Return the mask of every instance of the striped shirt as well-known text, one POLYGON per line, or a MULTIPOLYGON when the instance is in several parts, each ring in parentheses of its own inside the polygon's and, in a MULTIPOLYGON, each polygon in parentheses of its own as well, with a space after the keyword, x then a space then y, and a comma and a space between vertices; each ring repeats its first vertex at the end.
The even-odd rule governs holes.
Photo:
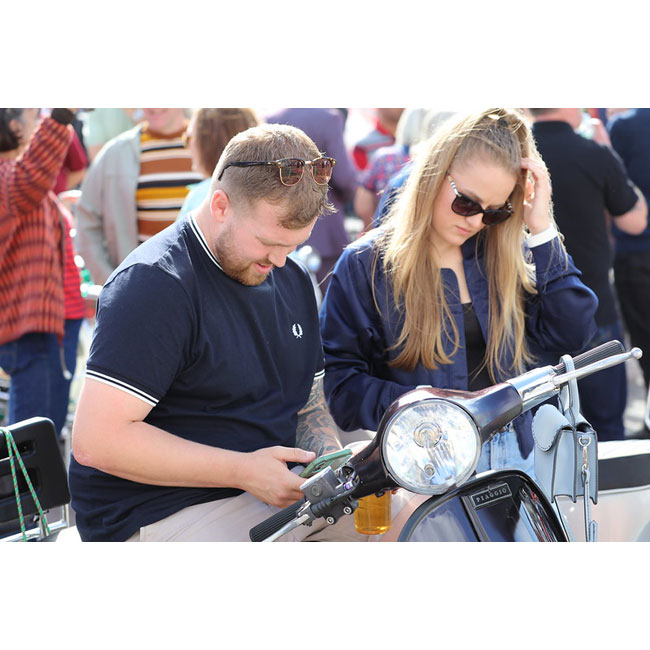
POLYGON ((62 125, 47 116, 40 124, 23 155, 17 159, 0 159, 0 344, 13 341, 30 332, 47 332, 56 334, 62 340, 64 329, 63 277, 62 269, 64 229, 58 212, 50 194, 72 138, 72 127, 62 125))
POLYGON ((139 242, 141 243, 173 223, 178 215, 188 191, 188 186, 203 179, 203 175, 192 171, 192 162, 191 155, 182 138, 185 129, 177 133, 166 136, 152 132, 144 128, 141 135, 140 171, 136 193, 136 204, 139 242))

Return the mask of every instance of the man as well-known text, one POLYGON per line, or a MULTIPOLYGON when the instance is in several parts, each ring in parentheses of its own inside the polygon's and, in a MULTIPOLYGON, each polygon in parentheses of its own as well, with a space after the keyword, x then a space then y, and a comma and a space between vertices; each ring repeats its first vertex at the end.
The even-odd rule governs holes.
MULTIPOLYGON (((647 217, 647 208, 644 198, 628 178, 619 158, 607 147, 575 133, 582 120, 582 113, 580 108, 530 109, 535 119, 533 132, 540 152, 549 169, 552 181, 555 218, 565 238, 566 248, 583 274, 583 282, 597 294, 599 305, 595 316, 598 332, 588 347, 592 348, 608 340, 622 339, 623 335, 610 276, 612 265, 612 252, 609 238, 608 213, 612 217, 617 227, 626 233, 637 234, 645 229, 647 217)), ((582 411, 597 432, 600 440, 624 439, 623 419, 627 396, 625 366, 618 366, 579 381, 582 411)))
POLYGON ((191 154, 183 138, 187 125, 183 108, 144 108, 143 113, 146 121, 108 142, 93 161, 83 182, 81 198, 76 210, 77 228, 76 247, 86 264, 95 283, 102 284, 129 253, 141 243, 174 222, 188 191, 187 186, 201 180, 204 176, 192 170, 191 154))
MULTIPOLYGON (((323 358, 314 292, 307 272, 286 256, 308 238, 318 216, 332 207, 327 203, 327 181, 331 174, 332 161, 320 160, 317 147, 303 132, 290 126, 264 125, 243 131, 231 140, 217 164, 209 195, 197 211, 138 247, 111 276, 100 294, 96 328, 74 425, 70 485, 78 529, 83 540, 201 540, 246 541, 251 527, 300 498, 302 480, 287 464, 306 464, 316 456, 341 448, 323 396, 323 358), (303 166, 280 167, 263 163, 289 158, 316 162, 303 166)), ((320 534, 361 538, 353 530, 350 516, 320 534)), ((315 535, 322 524, 299 528, 287 540, 315 535)))
POLYGON ((142 109, 124 108, 94 108, 85 113, 85 122, 83 131, 85 143, 87 147, 89 160, 92 162, 101 149, 108 141, 134 127, 142 118, 142 109))
POLYGON ((379 148, 393 145, 395 141, 395 134, 399 120, 405 108, 376 108, 375 120, 373 129, 362 137, 354 146, 352 152, 353 159, 359 171, 363 171, 367 168, 371 158, 379 148))
MULTIPOLYGON (((632 345, 640 347, 645 352, 640 361, 646 387, 650 384, 650 226, 641 233, 635 235, 624 232, 614 224, 615 252, 614 268, 615 272, 615 283, 625 324, 629 332, 632 345)), ((611 142, 613 147, 622 159, 630 178, 640 188, 647 202, 650 195, 650 108, 640 108, 617 114, 609 124, 611 142)))

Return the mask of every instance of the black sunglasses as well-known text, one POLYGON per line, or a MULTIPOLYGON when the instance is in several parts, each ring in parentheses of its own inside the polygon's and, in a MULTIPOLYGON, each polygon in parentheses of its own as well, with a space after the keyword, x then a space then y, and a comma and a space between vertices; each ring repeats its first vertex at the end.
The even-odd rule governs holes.
POLYGON ((510 201, 507 201, 505 205, 501 208, 492 210, 484 209, 479 203, 459 192, 451 176, 447 174, 452 188, 456 196, 452 202, 451 207, 455 213, 466 218, 481 213, 483 214, 482 221, 486 226, 496 225, 503 222, 512 216, 514 212, 510 201))
POLYGON ((309 167, 314 182, 319 185, 326 185, 329 181, 332 175, 333 168, 336 162, 332 157, 320 157, 313 160, 305 160, 297 158, 286 158, 273 161, 249 161, 233 162, 226 164, 219 175, 217 180, 220 180, 227 167, 274 166, 278 169, 280 181, 286 186, 292 186, 298 183, 303 177, 305 167, 309 167))

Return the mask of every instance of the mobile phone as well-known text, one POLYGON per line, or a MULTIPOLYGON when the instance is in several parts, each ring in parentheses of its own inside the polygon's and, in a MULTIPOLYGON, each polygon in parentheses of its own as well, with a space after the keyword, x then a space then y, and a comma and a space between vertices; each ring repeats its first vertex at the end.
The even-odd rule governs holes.
POLYGON ((352 455, 352 450, 348 449, 344 449, 326 454, 315 459, 300 473, 300 477, 309 478, 326 467, 330 466, 334 470, 342 466, 347 459, 352 455))

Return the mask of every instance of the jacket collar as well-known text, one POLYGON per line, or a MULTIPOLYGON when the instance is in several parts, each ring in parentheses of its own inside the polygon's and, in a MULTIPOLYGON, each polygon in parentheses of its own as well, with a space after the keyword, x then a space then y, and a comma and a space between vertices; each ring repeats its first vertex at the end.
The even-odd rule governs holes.
POLYGON ((485 241, 484 230, 483 230, 473 236, 461 245, 463 260, 466 261, 476 256, 477 259, 482 259, 484 255, 485 241))

